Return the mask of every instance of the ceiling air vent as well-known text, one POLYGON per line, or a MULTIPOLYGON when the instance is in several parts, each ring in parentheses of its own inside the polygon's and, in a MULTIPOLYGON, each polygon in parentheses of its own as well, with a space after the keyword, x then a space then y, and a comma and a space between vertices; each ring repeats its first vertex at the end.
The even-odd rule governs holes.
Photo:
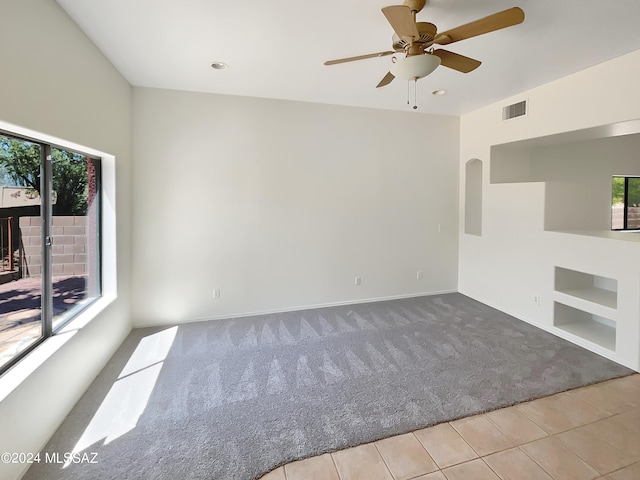
POLYGON ((504 107, 502 116, 503 120, 506 120, 526 115, 527 111, 527 101, 523 99, 523 101, 510 105, 504 107))

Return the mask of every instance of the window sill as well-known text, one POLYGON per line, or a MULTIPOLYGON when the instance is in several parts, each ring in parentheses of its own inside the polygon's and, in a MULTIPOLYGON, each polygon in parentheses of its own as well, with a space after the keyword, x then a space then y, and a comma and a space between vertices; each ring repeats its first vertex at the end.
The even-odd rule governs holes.
POLYGON ((54 335, 44 341, 0 377, 0 403, 7 397, 59 350, 80 330, 86 326, 104 310, 109 305, 116 299, 116 295, 106 295, 95 301, 73 319, 58 332, 54 335))

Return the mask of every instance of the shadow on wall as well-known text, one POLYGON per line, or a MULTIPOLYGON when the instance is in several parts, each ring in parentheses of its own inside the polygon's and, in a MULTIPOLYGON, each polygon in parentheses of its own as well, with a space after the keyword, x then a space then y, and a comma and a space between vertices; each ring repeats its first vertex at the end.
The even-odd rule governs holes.
POLYGON ((465 194, 464 233, 480 236, 482 235, 482 193, 483 171, 483 164, 481 160, 477 159, 470 159, 465 166, 465 194))

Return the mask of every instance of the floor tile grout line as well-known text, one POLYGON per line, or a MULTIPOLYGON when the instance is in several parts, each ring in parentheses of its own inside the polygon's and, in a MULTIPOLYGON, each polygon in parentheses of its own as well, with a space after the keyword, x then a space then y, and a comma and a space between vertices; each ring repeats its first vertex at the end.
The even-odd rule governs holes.
POLYGON ((543 470, 551 479, 556 480, 556 477, 530 455, 523 449, 522 450, 522 445, 517 447, 515 448, 517 448, 526 456, 543 470))
MULTIPOLYGON (((553 433, 549 432, 541 425, 534 419, 528 416, 525 412, 520 412, 524 415, 540 428, 547 433, 547 436, 553 436, 581 428, 598 422, 608 420, 633 410, 635 410, 636 406, 630 410, 613 414, 600 409, 599 410, 606 414, 606 416, 597 420, 574 426, 568 429, 553 433)), ((581 389, 587 388, 589 387, 582 387, 571 391, 571 393, 576 392, 581 389)), ((538 399, 529 402, 532 403, 549 397, 542 397, 538 399)), ((630 430, 623 425, 622 425, 625 429, 630 430)), ((593 404, 595 408, 599 408, 593 404)), ((532 442, 526 442, 527 444, 532 442)), ((565 417, 567 416, 563 414, 565 417)))
MULTIPOLYGON (((546 428, 529 415, 528 416, 527 412, 520 409, 519 411, 529 419, 537 425, 549 435, 553 435, 560 432, 551 432, 546 428)), ((552 406, 547 407, 552 409, 560 415, 565 418, 571 423, 575 422, 560 411, 552 406)), ((532 401, 526 403, 533 403, 541 399, 536 399, 532 401)), ((576 427, 574 424, 569 430, 576 427)), ((541 397, 544 398, 546 397, 541 397)))
MULTIPOLYGON (((445 469, 445 468, 449 468, 453 466, 459 465, 466 462, 471 460, 465 460, 461 462, 455 463, 451 465, 447 465, 446 467, 442 467, 437 461, 434 456, 430 453, 426 446, 421 442, 419 438, 418 439, 423 447, 432 458, 438 467, 441 471, 445 469)), ((462 439, 473 451, 476 455, 476 458, 480 458, 476 451, 469 445, 468 444, 454 428, 454 430, 462 439)), ((449 422, 444 422, 440 424, 437 425, 442 425, 445 423, 449 424, 449 422)), ((433 427, 429 427, 427 428, 431 428, 433 427)))
POLYGON ((440 472, 444 474, 440 468, 439 468, 436 470, 431 472, 415 475, 417 476, 413 476, 405 480, 414 480, 419 479, 419 478, 424 476, 429 475, 440 472))
MULTIPOLYGON (((607 414, 608 417, 591 422, 552 434, 550 434, 546 437, 521 444, 516 447, 520 450, 543 469, 543 470, 547 470, 521 447, 547 438, 557 437, 568 432, 580 429, 589 425, 612 418, 621 414, 607 414)), ((565 448, 572 452, 575 456, 589 466, 601 476, 610 474, 612 472, 601 474, 599 470, 585 459, 577 452, 569 446, 564 443, 560 438, 557 438, 565 448)), ((627 456, 616 447, 606 442, 618 451, 625 456, 627 456)), ((551 472, 546 472, 552 477, 551 472)), ((599 439, 603 440, 602 438, 598 436, 599 439)), ((620 467, 625 469, 626 467, 620 467)))
MULTIPOLYGON (((614 381, 618 379, 612 379, 602 382, 582 387, 568 391, 572 394, 575 395, 578 390, 582 390, 591 388, 593 389, 598 388, 606 383, 614 381)), ((586 402, 592 406, 601 410, 605 411, 587 398, 583 398, 582 400, 586 402)), ((618 412, 616 413, 608 413, 611 415, 616 415, 624 412, 618 412)), ((624 400, 623 403, 627 403, 624 400)), ((636 407, 630 407, 633 408, 638 408, 636 407)), ((619 397, 619 395, 616 396, 619 397)))
POLYGON ((604 476, 608 476, 616 473, 620 471, 628 468, 636 464, 640 466, 640 460, 638 460, 629 465, 621 467, 611 472, 604 474, 603 477, 604 479, 604 476))
POLYGON ((634 376, 634 374, 630 374, 632 375, 628 375, 611 379, 608 381, 614 382, 617 384, 629 384, 633 389, 640 390, 640 384, 637 385, 631 380, 634 376))
MULTIPOLYGON (((574 430, 577 430, 597 422, 589 423, 551 434, 548 434, 544 437, 521 443, 516 443, 516 445, 487 454, 478 458, 484 458, 491 455, 504 452, 511 449, 518 448, 540 441, 558 436, 574 430)), ((579 455, 566 445, 558 438, 560 442, 579 458, 582 459, 579 455)), ((591 466, 591 464, 588 465, 591 466)))
MULTIPOLYGON (((581 398, 581 400, 592 406, 596 408, 600 408, 598 406, 587 398, 581 398)), ((578 396, 576 392, 576 390, 581 390, 581 389, 577 389, 569 392, 571 395, 577 398, 578 396)), ((611 415, 616 415, 616 413, 610 413, 605 411, 608 415, 613 416, 611 415)), ((593 385, 589 385, 591 386, 582 387, 582 389, 584 389, 595 386, 593 385)), ((594 384, 597 385, 601 385, 599 384, 594 384)), ((603 411, 605 410, 600 409, 603 411)), ((601 382, 604 383, 606 382, 601 382)))
MULTIPOLYGON (((422 444, 422 443, 415 433, 415 432, 419 430, 415 430, 415 431, 408 432, 413 436, 413 438, 417 440, 419 445, 420 445, 439 470, 441 469, 439 465, 433 457, 433 456, 428 450, 425 445, 422 444)), ((419 474, 416 478, 420 476, 419 474)), ((432 473, 434 472, 430 472, 428 473, 432 473)), ((426 427, 429 428, 431 427, 426 427)))
MULTIPOLYGON (((623 425, 619 424, 613 420, 613 416, 603 419, 589 423, 575 429, 576 430, 582 428, 588 427, 602 421, 607 421, 609 420, 614 422, 614 424, 618 426, 624 430, 628 432, 633 433, 640 435, 640 432, 635 432, 632 430, 630 430, 623 425)), ((597 430, 594 434, 597 438, 604 442, 613 447, 617 450, 624 454, 617 446, 610 442, 606 438, 602 437, 597 430)), ((562 433, 567 433, 565 432, 559 432, 562 433)))
MULTIPOLYGON (((516 443, 512 448, 518 447, 521 443, 510 435, 505 431, 487 414, 487 420, 500 431, 509 439, 516 443)), ((528 441, 530 442, 544 438, 550 435, 536 423, 532 420, 525 416, 529 420, 545 434, 544 436, 528 441)), ((506 408, 511 408, 510 406, 506 408)), ((520 414, 525 415, 520 412, 520 414)), ((499 452, 494 452, 497 453, 499 452)))
POLYGON ((337 474, 339 480, 343 480, 342 475, 341 475, 334 457, 333 453, 336 453, 334 452, 330 453, 329 454, 332 461, 337 474))
MULTIPOLYGON (((572 397, 576 400, 585 404, 604 414, 605 416, 609 416, 610 414, 598 406, 592 404, 588 402, 584 399, 579 397, 575 392, 581 388, 579 388, 556 394, 557 395, 567 394, 572 397)), ((562 410, 559 408, 553 407, 555 408, 566 416, 571 420, 574 420, 562 410)), ((556 395, 549 397, 541 397, 544 398, 550 398, 556 395)))
MULTIPOLYGON (((471 447, 477 453, 479 458, 480 458, 516 447, 518 444, 517 440, 513 439, 509 436, 496 425, 492 422, 488 416, 488 412, 475 416, 479 417, 483 417, 489 424, 491 426, 497 429, 499 433, 503 436, 505 440, 513 443, 508 447, 499 449, 493 452, 482 455, 474 449, 468 441, 467 442, 471 447)), ((464 438, 461 432, 456 429, 459 435, 464 438)), ((483 439, 486 437, 483 433, 483 439)), ((474 418, 472 417, 465 417, 468 418, 474 418)))
MULTIPOLYGON (((640 434, 640 429, 636 430, 632 427, 628 425, 625 423, 619 423, 616 419, 615 421, 614 417, 630 412, 626 412, 624 413, 615 415, 609 418, 610 419, 617 425, 618 425, 627 431, 632 433, 639 434, 640 434)), ((637 409, 638 411, 640 415, 640 408, 637 409)))
MULTIPOLYGON (((503 480, 503 477, 488 464, 485 459, 486 457, 486 456, 484 457, 480 457, 480 461, 481 459, 483 462, 496 476, 498 478, 501 480, 503 480)), ((488 454, 487 456, 489 456, 488 454)))
MULTIPOLYGON (((452 423, 453 422, 448 422, 449 424, 463 441, 470 447, 475 454, 476 454, 477 458, 481 458, 481 456, 470 444, 455 427, 452 423)), ((470 417, 465 417, 468 418, 472 418, 470 417)), ((480 414, 483 415, 485 414, 480 414)), ((465 462, 460 462, 463 463, 465 462)))
MULTIPOLYGON (((434 462, 440 471, 442 468, 440 465, 430 452, 417 435, 415 435, 415 432, 424 429, 420 429, 411 432, 418 441, 422 447, 431 457, 434 461, 434 462)), ((433 428, 431 427, 426 427, 429 428, 433 428)))
POLYGON ((391 470, 384 457, 380 451, 379 447, 378 449, 377 441, 373 441, 375 442, 371 442, 382 460, 383 463, 387 469, 393 480, 396 480, 396 477, 391 470))
MULTIPOLYGON (((601 475, 608 475, 612 472, 602 472, 586 458, 579 452, 566 443, 560 438, 560 434, 558 434, 558 439, 562 444, 579 458, 587 464, 601 475)), ((606 443, 619 453, 625 458, 632 459, 632 457, 630 457, 616 447, 606 442, 598 436, 596 435, 597 439, 606 443)), ((631 464, 635 463, 633 460, 631 464)), ((568 432, 562 432, 563 434, 568 432)))

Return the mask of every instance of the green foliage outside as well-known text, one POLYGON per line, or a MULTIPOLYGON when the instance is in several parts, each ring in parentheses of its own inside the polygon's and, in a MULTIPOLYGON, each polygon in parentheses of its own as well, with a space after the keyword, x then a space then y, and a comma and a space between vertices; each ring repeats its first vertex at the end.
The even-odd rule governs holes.
POLYGON ((612 182, 612 204, 618 204, 624 202, 624 177, 613 177, 612 182))
MULTIPOLYGON (((52 148, 53 191, 56 195, 56 202, 53 206, 53 215, 85 215, 87 211, 88 190, 87 185, 87 160, 85 156, 52 148)), ((0 136, 0 185, 25 187, 34 190, 40 195, 40 145, 7 137, 0 136)))
MULTIPOLYGON (((640 178, 634 178, 629 178, 628 193, 628 200, 627 202, 628 206, 635 207, 640 206, 640 178)), ((625 177, 613 177, 612 182, 612 204, 620 204, 624 203, 624 189, 625 177)))

